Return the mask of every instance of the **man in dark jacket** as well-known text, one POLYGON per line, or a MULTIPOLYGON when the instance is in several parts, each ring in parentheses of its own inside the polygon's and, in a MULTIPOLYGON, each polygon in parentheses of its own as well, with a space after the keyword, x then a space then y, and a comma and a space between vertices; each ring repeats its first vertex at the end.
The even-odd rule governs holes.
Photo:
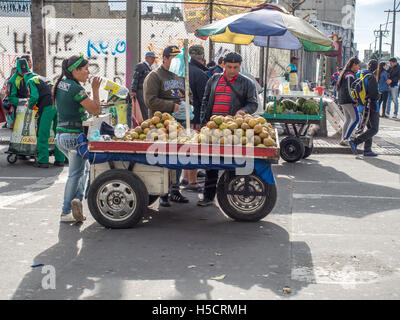
POLYGON ((200 112, 205 89, 208 79, 209 79, 206 73, 209 70, 202 63, 204 56, 204 47, 200 45, 194 45, 189 48, 189 54, 191 58, 189 65, 189 76, 190 88, 192 92, 193 96, 194 118, 192 122, 194 124, 200 124, 200 112))
POLYGON ((389 74, 389 80, 387 80, 387 84, 389 85, 390 90, 389 99, 387 103, 386 115, 389 117, 390 115, 391 105, 391 101, 393 100, 395 108, 393 118, 396 119, 398 115, 398 111, 399 105, 398 101, 399 95, 399 90, 400 70, 400 66, 399 66, 396 58, 392 58, 389 60, 390 64, 390 68, 388 72, 389 74))
POLYGON ((152 71, 151 67, 154 62, 156 57, 153 52, 147 52, 145 56, 145 61, 138 64, 135 68, 134 76, 133 77, 131 90, 132 94, 132 99, 137 98, 138 100, 143 119, 144 120, 149 119, 148 110, 144 101, 143 94, 143 86, 144 80, 148 74, 152 71))
MULTIPOLYGON (((366 97, 367 105, 363 107, 370 109, 370 115, 369 120, 367 124, 367 131, 366 131, 355 139, 349 141, 350 146, 354 154, 357 155, 357 145, 364 143, 364 156, 371 157, 375 157, 378 155, 371 150, 373 137, 378 133, 379 129, 379 109, 378 98, 379 100, 378 84, 376 78, 373 74, 368 76, 367 75, 366 97)), ((368 69, 363 71, 362 73, 373 73, 377 70, 378 64, 377 60, 370 60, 368 64, 368 69)))
MULTIPOLYGON (((208 121, 212 115, 237 115, 252 114, 257 111, 258 104, 256 92, 256 88, 253 81, 243 75, 239 74, 242 58, 238 53, 233 52, 227 54, 224 59, 225 72, 220 74, 216 74, 208 81, 203 99, 201 110, 201 123, 204 124, 208 121)), ((208 206, 213 204, 216 193, 216 186, 218 179, 218 170, 206 170, 206 176, 205 187, 203 200, 198 202, 198 206, 208 206)))

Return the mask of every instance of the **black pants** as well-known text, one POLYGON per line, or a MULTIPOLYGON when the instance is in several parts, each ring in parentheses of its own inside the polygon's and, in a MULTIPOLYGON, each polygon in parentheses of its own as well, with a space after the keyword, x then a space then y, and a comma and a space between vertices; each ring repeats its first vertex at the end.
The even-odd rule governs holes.
POLYGON ((219 171, 217 170, 206 170, 205 188, 204 191, 204 198, 210 200, 214 200, 216 193, 217 184, 218 180, 218 175, 219 171))
POLYGON ((136 96, 137 97, 140 108, 142 114, 143 120, 147 120, 149 117, 148 110, 147 106, 146 106, 144 101, 143 90, 138 90, 136 96))
POLYGON ((380 108, 382 104, 382 113, 381 111, 382 116, 385 115, 386 111, 387 101, 388 101, 389 93, 388 91, 385 91, 381 93, 381 96, 379 102, 379 106, 380 108))
POLYGON ((378 133, 379 129, 379 113, 376 109, 375 102, 370 105, 371 108, 372 106, 369 120, 367 124, 367 131, 365 132, 361 135, 357 137, 354 141, 357 145, 363 143, 364 141, 364 152, 369 152, 373 150, 371 150, 372 144, 372 140, 374 136, 378 133))

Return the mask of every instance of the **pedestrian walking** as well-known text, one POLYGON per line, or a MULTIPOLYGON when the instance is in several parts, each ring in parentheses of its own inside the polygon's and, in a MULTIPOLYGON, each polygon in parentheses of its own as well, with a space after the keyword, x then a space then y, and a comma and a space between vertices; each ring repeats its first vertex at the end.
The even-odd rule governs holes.
POLYGON ((152 52, 147 52, 145 55, 145 61, 136 65, 132 82, 131 89, 131 94, 132 100, 137 99, 139 104, 142 115, 143 120, 147 120, 149 118, 148 109, 145 103, 143 95, 143 84, 146 77, 152 70, 152 66, 157 56, 152 52))
MULTIPOLYGON (((203 125, 210 119, 212 115, 236 115, 253 114, 257 109, 258 104, 257 99, 256 88, 252 80, 239 73, 242 61, 241 55, 235 52, 231 52, 226 55, 224 59, 224 73, 220 73, 214 74, 212 78, 208 80, 202 102, 200 119, 203 125)), ((203 206, 208 206, 213 204, 216 193, 216 187, 218 179, 218 170, 206 170, 206 176, 203 200, 199 201, 196 205, 203 206)))
POLYGON ((68 159, 69 163, 68 177, 65 188, 61 217, 61 221, 65 222, 84 221, 82 201, 85 189, 89 167, 87 161, 81 158, 76 152, 76 148, 78 145, 78 137, 83 131, 82 121, 87 119, 87 111, 94 115, 99 115, 101 111, 99 92, 101 81, 101 77, 94 77, 92 81, 92 92, 93 98, 90 98, 81 84, 85 83, 88 79, 90 74, 89 69, 89 62, 82 54, 79 56, 73 56, 67 59, 62 62, 62 74, 58 79, 53 89, 53 102, 56 106, 58 114, 58 122, 56 130, 56 145, 64 154, 68 159))
MULTIPOLYGON (((143 89, 145 103, 149 109, 149 116, 153 117, 154 112, 158 111, 171 113, 178 111, 180 108, 180 102, 185 100, 185 83, 183 78, 169 71, 172 60, 181 52, 178 47, 172 45, 164 49, 163 54, 163 64, 158 68, 149 73, 144 82, 143 89)), ((190 201, 179 192, 179 183, 181 172, 181 170, 177 170, 177 181, 168 194, 160 197, 160 206, 166 207, 170 207, 171 205, 169 201, 180 203, 187 203, 190 201)))
POLYGON ((399 106, 398 97, 399 99, 399 90, 400 70, 400 66, 399 66, 396 58, 391 58, 389 61, 390 65, 389 72, 388 70, 389 76, 389 80, 388 78, 387 83, 389 86, 389 91, 390 91, 386 109, 386 113, 387 117, 390 117, 391 109, 391 103, 393 100, 394 104, 394 112, 393 119, 397 119, 399 106))
POLYGON ((357 149, 357 145, 364 143, 364 156, 369 157, 375 157, 378 155, 372 151, 372 147, 373 137, 378 133, 379 129, 379 105, 378 100, 379 96, 378 89, 378 84, 376 78, 373 74, 378 68, 378 64, 377 60, 370 60, 367 67, 368 69, 361 72, 365 75, 367 83, 366 86, 366 104, 363 108, 369 108, 370 112, 370 116, 367 125, 367 130, 362 134, 353 140, 350 140, 349 142, 352 152, 356 155, 358 154, 357 149), (372 75, 366 75, 370 73, 372 75))
MULTIPOLYGON (((56 106, 53 104, 52 93, 52 87, 51 83, 41 76, 35 75, 27 81, 27 86, 29 99, 28 104, 28 108, 32 110, 37 109, 37 144, 38 160, 35 164, 36 167, 43 168, 49 168, 49 146, 50 130, 53 129, 55 133, 58 121, 56 106)), ((64 154, 55 146, 54 154, 55 158, 54 166, 64 167, 65 158, 64 154)))
POLYGON ((387 117, 386 115, 386 111, 387 103, 389 95, 389 86, 387 83, 388 77, 387 66, 385 62, 381 62, 379 65, 377 72, 377 77, 379 96, 379 107, 382 111, 380 113, 382 118, 383 117, 387 117))
POLYGON ((341 141, 338 143, 343 146, 347 146, 349 140, 359 121, 359 113, 355 104, 351 96, 351 89, 353 82, 357 79, 356 75, 359 71, 361 62, 357 57, 353 57, 349 59, 349 60, 340 75, 337 82, 338 102, 341 106, 343 110, 345 118, 343 127, 342 132, 341 141))

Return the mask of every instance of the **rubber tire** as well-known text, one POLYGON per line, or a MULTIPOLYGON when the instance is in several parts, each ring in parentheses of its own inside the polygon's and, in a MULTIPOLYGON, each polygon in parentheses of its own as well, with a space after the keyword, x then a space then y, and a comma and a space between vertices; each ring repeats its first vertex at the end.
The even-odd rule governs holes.
POLYGON ((158 200, 159 196, 157 195, 149 195, 149 200, 148 204, 149 206, 153 204, 158 200))
POLYGON ((235 177, 233 173, 225 172, 221 177, 218 182, 217 187, 217 194, 216 198, 219 206, 222 212, 230 218, 236 221, 241 222, 257 222, 269 215, 275 206, 277 199, 277 189, 275 184, 269 184, 265 182, 264 183, 267 192, 265 196, 271 201, 266 201, 262 207, 253 214, 244 214, 233 207, 229 204, 228 197, 225 186, 225 179, 228 179, 227 184, 235 177))
POLYGON ((17 162, 18 158, 16 154, 9 154, 7 157, 7 159, 8 163, 13 164, 15 164, 17 162))
POLYGON ((310 147, 305 147, 305 150, 303 158, 304 159, 308 158, 313 152, 314 147, 313 145, 310 147))
POLYGON ((287 162, 291 163, 296 162, 302 159, 305 153, 305 148, 303 143, 299 138, 295 137, 286 137, 281 141, 280 146, 280 152, 282 159, 283 159, 287 162), (286 152, 286 148, 290 148, 288 147, 293 147, 295 148, 295 152, 291 155, 286 152))
POLYGON ((141 219, 147 211, 149 196, 145 185, 140 178, 127 170, 117 169, 113 169, 105 172, 100 175, 94 180, 90 186, 88 197, 88 207, 94 219, 100 224, 107 228, 118 229, 125 229, 134 227, 141 219), (97 205, 96 197, 100 187, 105 183, 112 180, 119 180, 123 181, 129 185, 135 193, 137 201, 134 213, 127 219, 123 221, 113 221, 108 219, 102 215, 97 205))

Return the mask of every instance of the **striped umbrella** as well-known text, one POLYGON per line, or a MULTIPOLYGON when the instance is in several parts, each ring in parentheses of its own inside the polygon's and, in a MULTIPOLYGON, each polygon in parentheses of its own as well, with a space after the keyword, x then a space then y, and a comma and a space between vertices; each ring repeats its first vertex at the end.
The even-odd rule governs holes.
POLYGON ((307 51, 333 51, 332 42, 328 37, 312 25, 304 20, 287 13, 275 6, 270 5, 263 8, 249 12, 236 15, 220 20, 196 30, 197 37, 205 37, 209 36, 212 41, 219 42, 247 45, 253 42, 256 46, 268 47, 268 37, 270 37, 269 47, 279 49, 296 50, 302 48, 307 51))

